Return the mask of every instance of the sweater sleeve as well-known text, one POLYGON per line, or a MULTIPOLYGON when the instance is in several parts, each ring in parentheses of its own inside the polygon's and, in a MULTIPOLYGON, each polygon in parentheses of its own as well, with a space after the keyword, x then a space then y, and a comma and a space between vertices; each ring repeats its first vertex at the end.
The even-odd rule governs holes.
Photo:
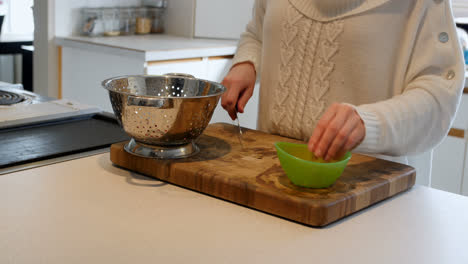
POLYGON ((371 104, 357 106, 356 109, 363 120, 366 128, 366 135, 364 141, 354 150, 358 152, 380 154, 395 156, 409 155, 423 152, 433 148, 445 137, 452 123, 460 101, 465 78, 464 73, 464 62, 451 11, 450 1, 432 1, 421 17, 420 22, 410 44, 409 60, 405 76, 405 83, 402 93, 390 99, 371 104))
POLYGON ((245 32, 241 34, 241 37, 238 44, 237 50, 232 63, 233 66, 239 63, 248 61, 253 64, 257 73, 259 73, 261 65, 262 45, 263 19, 264 17, 266 4, 265 3, 266 0, 255 0, 253 11, 253 15, 252 19, 248 24, 245 32))

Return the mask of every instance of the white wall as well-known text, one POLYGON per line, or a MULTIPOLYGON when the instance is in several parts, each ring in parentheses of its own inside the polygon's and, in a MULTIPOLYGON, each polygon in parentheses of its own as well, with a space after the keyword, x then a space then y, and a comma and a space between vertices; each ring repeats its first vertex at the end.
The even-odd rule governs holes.
POLYGON ((244 32, 247 24, 251 19, 254 0, 239 0, 235 1, 231 0, 196 0, 195 24, 194 35, 197 37, 220 38, 235 39, 239 39, 241 33, 244 32))
POLYGON ((166 16, 166 31, 168 34, 187 37, 193 37, 194 33, 194 27, 193 27, 195 16, 195 10, 196 0, 169 0, 168 5, 166 16))

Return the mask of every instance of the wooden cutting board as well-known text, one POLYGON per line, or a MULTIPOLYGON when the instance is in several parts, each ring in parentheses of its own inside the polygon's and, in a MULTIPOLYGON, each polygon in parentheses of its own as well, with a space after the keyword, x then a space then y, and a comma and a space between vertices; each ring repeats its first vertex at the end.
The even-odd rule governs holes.
POLYGON ((311 189, 295 186, 289 180, 280 165, 273 143, 279 141, 298 142, 294 140, 253 130, 243 129, 244 149, 241 149, 237 135, 238 131, 237 127, 229 124, 219 123, 209 125, 197 143, 200 148, 200 153, 193 157, 180 160, 161 160, 138 157, 127 153, 123 148, 125 142, 112 145, 110 156, 112 162, 118 166, 184 187, 305 224, 313 226, 324 226, 371 205, 408 189, 415 184, 415 168, 354 153, 342 175, 334 185, 325 189, 311 189))

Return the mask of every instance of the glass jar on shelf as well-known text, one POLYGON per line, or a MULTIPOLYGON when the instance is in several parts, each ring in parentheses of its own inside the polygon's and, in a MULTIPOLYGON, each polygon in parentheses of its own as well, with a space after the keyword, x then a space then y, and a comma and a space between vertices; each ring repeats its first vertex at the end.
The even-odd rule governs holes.
POLYGON ((104 36, 116 36, 120 35, 120 26, 119 13, 119 9, 115 8, 103 8, 102 10, 102 14, 104 29, 104 36))
POLYGON ((81 27, 81 34, 87 36, 98 36, 102 35, 104 29, 103 28, 102 13, 102 9, 98 8, 83 8, 81 11, 82 20, 81 27))
POLYGON ((149 13, 148 8, 144 7, 140 7, 135 10, 136 14, 135 13, 136 19, 136 34, 147 34, 151 32, 152 21, 150 16, 149 13))
POLYGON ((123 35, 131 35, 135 34, 136 27, 135 22, 135 18, 136 20, 134 13, 135 8, 129 7, 120 8, 119 16, 120 18, 120 34, 123 35))
POLYGON ((164 22, 165 18, 164 14, 165 12, 165 8, 160 8, 154 7, 148 9, 152 24, 151 29, 151 33, 164 33, 164 22))

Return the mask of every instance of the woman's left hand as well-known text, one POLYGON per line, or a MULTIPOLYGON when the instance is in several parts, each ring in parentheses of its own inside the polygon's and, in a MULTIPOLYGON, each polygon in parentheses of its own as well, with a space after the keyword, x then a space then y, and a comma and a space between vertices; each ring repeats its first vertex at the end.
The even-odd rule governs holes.
POLYGON ((315 154, 318 158, 323 158, 327 161, 340 158, 348 151, 353 149, 362 142, 365 136, 365 127, 363 121, 355 109, 351 106, 345 104, 333 103, 326 111, 320 119, 310 138, 308 145, 309 150, 315 154))

